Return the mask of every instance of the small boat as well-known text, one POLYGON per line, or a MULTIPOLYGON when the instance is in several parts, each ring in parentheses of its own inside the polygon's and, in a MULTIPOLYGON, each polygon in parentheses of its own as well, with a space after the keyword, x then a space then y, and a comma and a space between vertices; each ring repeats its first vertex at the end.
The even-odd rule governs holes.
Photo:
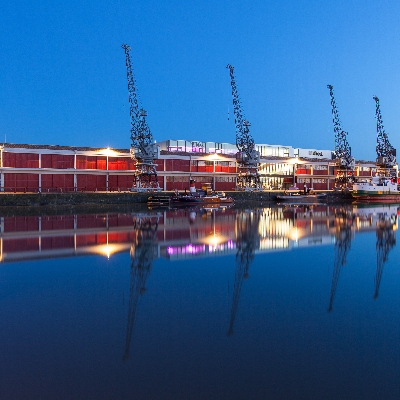
POLYGON ((363 202, 371 202, 394 203, 400 203, 400 193, 399 186, 396 179, 394 178, 380 176, 376 176, 367 181, 360 181, 353 184, 352 196, 356 201, 363 202))
POLYGON ((150 207, 165 207, 189 205, 205 205, 228 206, 233 204, 234 200, 223 192, 215 192, 207 194, 203 192, 185 193, 180 193, 176 192, 174 196, 160 195, 154 195, 149 197, 146 204, 150 207))
POLYGON ((226 196, 224 192, 217 193, 201 195, 196 194, 198 193, 181 194, 177 194, 170 199, 170 204, 173 205, 204 204, 233 204, 234 202, 233 198, 226 196))
POLYGON ((226 196, 225 192, 214 192, 211 188, 211 183, 204 183, 201 190, 196 190, 194 179, 190 179, 190 184, 189 191, 188 193, 185 188, 185 193, 180 193, 176 190, 174 196, 154 195, 149 197, 147 203, 149 207, 171 207, 176 206, 209 205, 213 204, 222 207, 232 205, 234 202, 233 198, 226 196))
POLYGON ((155 207, 168 207, 170 204, 171 197, 166 195, 154 195, 149 197, 148 196, 147 204, 148 206, 155 207))
POLYGON ((310 193, 302 194, 298 192, 287 192, 287 193, 283 195, 279 195, 275 198, 279 201, 291 203, 315 203, 322 202, 326 200, 327 196, 325 193, 320 193, 316 194, 314 193, 310 193))

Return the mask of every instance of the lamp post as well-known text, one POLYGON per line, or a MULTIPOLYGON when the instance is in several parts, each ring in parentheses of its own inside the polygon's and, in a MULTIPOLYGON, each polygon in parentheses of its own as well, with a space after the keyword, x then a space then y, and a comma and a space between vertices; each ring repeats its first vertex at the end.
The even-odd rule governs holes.
POLYGON ((191 178, 191 166, 192 156, 190 152, 189 158, 190 156, 189 170, 190 176, 190 180, 191 178))

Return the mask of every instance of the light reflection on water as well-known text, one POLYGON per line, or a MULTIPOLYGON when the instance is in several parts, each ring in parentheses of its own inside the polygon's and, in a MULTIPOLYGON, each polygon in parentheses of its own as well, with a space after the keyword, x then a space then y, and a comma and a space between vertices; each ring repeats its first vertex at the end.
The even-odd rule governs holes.
POLYGON ((0 338, 1 384, 5 398, 38 398, 99 398, 222 399, 309 398, 390 399, 399 397, 400 351, 398 250, 396 244, 398 206, 313 205, 275 206, 256 209, 200 209, 76 215, 1 217, 0 250, 0 316, 2 323, 0 338))

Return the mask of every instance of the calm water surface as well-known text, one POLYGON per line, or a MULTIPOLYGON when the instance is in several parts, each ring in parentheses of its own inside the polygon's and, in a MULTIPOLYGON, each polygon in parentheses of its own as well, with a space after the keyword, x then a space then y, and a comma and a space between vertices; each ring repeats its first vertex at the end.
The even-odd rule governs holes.
POLYGON ((397 207, 317 206, 274 206, 259 209, 193 210, 46 216, 6 216, 1 218, 0 312, 0 398, 9 399, 400 399, 400 283, 397 207))

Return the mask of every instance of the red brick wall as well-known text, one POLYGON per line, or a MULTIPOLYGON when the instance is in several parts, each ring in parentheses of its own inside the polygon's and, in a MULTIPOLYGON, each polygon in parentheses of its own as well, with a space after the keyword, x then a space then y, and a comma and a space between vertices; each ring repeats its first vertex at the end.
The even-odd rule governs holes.
POLYGON ((106 157, 104 156, 87 156, 77 155, 76 160, 76 168, 79 169, 98 169, 105 170, 106 168, 106 157))
POLYGON ((90 191, 94 191, 96 190, 101 191, 105 191, 106 189, 106 175, 94 175, 84 174, 80 175, 81 174, 77 175, 77 189, 79 190, 90 191))
POLYGON ((109 157, 108 164, 108 169, 111 170, 134 170, 135 168, 135 161, 130 158, 109 157))
POLYGON ((108 187, 110 191, 117 191, 118 189, 122 191, 130 190, 132 187, 134 179, 134 175, 110 175, 108 181, 108 187))
POLYGON ((32 192, 38 192, 38 183, 39 181, 38 174, 17 173, 13 173, 9 174, 7 172, 4 176, 4 192, 14 192, 12 191, 23 192, 27 191, 32 192))
POLYGON ((190 164, 189 160, 188 160, 168 159, 166 160, 165 161, 166 171, 172 171, 189 172, 190 170, 190 164))
POLYGON ((41 167, 44 168, 52 168, 61 169, 74 168, 74 156, 72 155, 68 155, 48 154, 43 154, 41 157, 41 167))
POLYGON ((39 168, 39 154, 23 153, 15 153, 3 152, 3 167, 24 168, 39 168))
POLYGON ((41 180, 41 184, 42 192, 58 191, 62 190, 63 191, 74 191, 74 179, 73 174, 42 174, 41 180))

